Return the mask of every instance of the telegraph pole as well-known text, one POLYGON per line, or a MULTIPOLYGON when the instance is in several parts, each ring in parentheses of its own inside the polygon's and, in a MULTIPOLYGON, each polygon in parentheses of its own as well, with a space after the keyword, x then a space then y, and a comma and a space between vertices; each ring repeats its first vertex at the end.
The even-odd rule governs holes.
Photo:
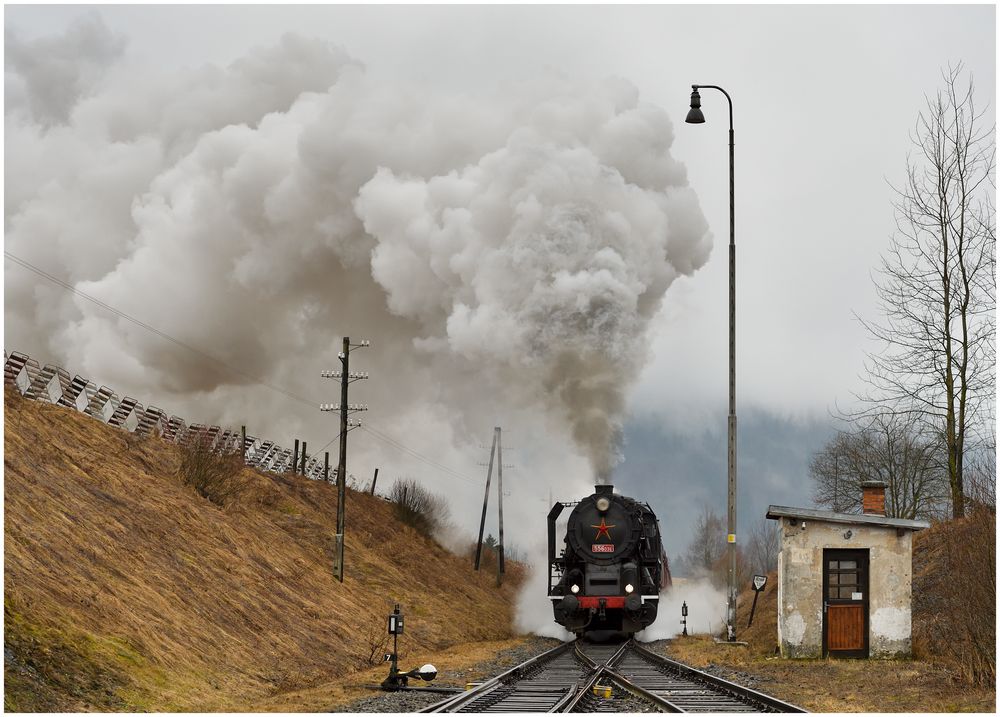
POLYGON ((498 426, 494 428, 493 440, 490 451, 487 476, 474 568, 478 571, 480 567, 484 533, 490 487, 495 457, 497 462, 498 482, 498 524, 499 530, 497 562, 497 586, 501 584, 502 576, 505 572, 503 515, 503 497, 502 472, 504 467, 502 456, 502 428, 498 426))
POLYGON ((340 358, 342 365, 341 382, 340 423, 340 438, 337 487, 338 495, 337 518, 337 550, 338 580, 343 583, 344 570, 345 503, 346 499, 346 468, 348 405, 350 338, 345 336, 343 340, 343 346, 340 358))
POLYGON ((503 466, 502 453, 502 428, 496 427, 496 436, 498 467, 498 475, 499 541, 498 566, 497 585, 501 583, 504 572, 504 540, 503 517, 503 498, 502 475, 503 466))
POLYGON ((496 451, 498 435, 500 430, 499 427, 495 427, 494 432, 493 443, 491 447, 483 507, 475 560, 475 570, 479 570, 483 542, 483 538, 487 509, 490 485, 493 468, 494 456, 496 451))
POLYGON ((348 431, 361 425, 361 421, 350 421, 347 415, 351 412, 367 410, 367 404, 348 405, 348 385, 355 381, 369 378, 367 372, 349 372, 349 356, 352 349, 370 346, 370 341, 364 340, 357 344, 351 344, 348 336, 343 338, 343 348, 338 357, 342 365, 342 371, 325 371, 320 374, 325 378, 341 378, 341 401, 339 405, 321 404, 320 411, 340 411, 340 453, 337 471, 337 485, 338 497, 334 571, 335 576, 342 583, 344 576, 344 547, 345 525, 346 483, 347 470, 346 466, 347 436, 348 431))

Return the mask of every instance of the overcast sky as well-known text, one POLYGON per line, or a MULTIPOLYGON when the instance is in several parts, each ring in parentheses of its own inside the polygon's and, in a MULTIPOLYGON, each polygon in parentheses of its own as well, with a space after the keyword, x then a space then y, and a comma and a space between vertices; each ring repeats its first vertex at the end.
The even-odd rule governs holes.
MULTIPOLYGON (((110 33, 101 50, 81 49, 93 71, 66 92, 99 98, 114 74, 185 77, 210 63, 223 69, 255 48, 276 46, 285 32, 328 41, 362 63, 371 82, 404 94, 471 97, 551 72, 581 86, 615 76, 635 86, 640 102, 664 109, 673 124, 672 159, 682 163, 709 230, 712 249, 704 264, 678 273, 644 332, 653 339, 648 363, 628 367, 625 458, 617 477, 620 487, 652 502, 667 525, 668 551, 677 555, 702 500, 724 513, 727 308, 728 189, 726 103, 721 93, 702 91, 705 125, 684 125, 691 83, 722 85, 734 100, 736 151, 736 238, 738 249, 738 405, 740 417, 741 523, 755 520, 768 503, 808 502, 805 463, 829 432, 828 412, 834 402, 850 400, 868 343, 852 312, 871 317, 875 310, 870 274, 893 229, 891 184, 903 177, 911 130, 925 97, 940 85, 940 68, 960 61, 974 74, 980 105, 995 104, 995 8, 991 6, 743 6, 681 7, 162 7, 6 6, 9 158, 11 154, 11 114, 31 91, 25 82, 47 51, 37 40, 61 37, 80 16, 93 11, 110 33), (11 38, 16 37, 23 54, 12 68, 11 38)), ((569 483, 546 479, 546 472, 564 466, 579 471, 585 462, 560 463, 552 446, 518 427, 519 415, 485 415, 474 430, 485 444, 493 421, 508 421, 517 469, 507 477, 512 502, 535 505, 549 483, 561 491, 589 483, 590 475, 569 483)), ((39 142, 6 167, 8 234, 15 215, 66 178, 42 160, 65 145, 43 146, 54 129, 85 138, 88 126, 83 112, 69 120, 43 121, 36 111, 31 136, 39 142)), ((449 493, 462 524, 478 490, 355 433, 361 476, 380 463, 449 493)), ((397 440, 468 475, 479 476, 475 452, 428 428, 423 434, 412 410, 402 426, 374 404, 371 419, 397 440)), ((131 373, 92 377, 196 420, 203 387, 180 387, 168 398, 144 390, 140 378, 148 368, 137 349, 131 373)), ((11 320, 12 278, 22 269, 7 263, 6 345, 81 372, 48 339, 11 320)), ((46 244, 18 226, 36 264, 65 278, 58 256, 68 241, 84 241, 53 229, 46 244)), ((329 438, 315 418, 291 415, 282 424, 320 444, 329 438)), ((105 210, 81 199, 81 213, 108 212, 103 221, 124 226, 143 218, 111 205, 105 210)), ((115 180, 116 191, 139 198, 154 185, 137 169, 132 182, 115 180)), ((56 327, 79 318, 66 307, 24 321, 56 327)), ((168 182, 187 150, 165 157, 151 175, 168 182)), ((210 334, 184 338, 216 355, 210 334)), ((269 380, 295 390, 292 379, 268 367, 269 380)), ((459 410, 447 404, 462 395, 439 400, 432 412, 459 410)), ((236 409, 203 420, 240 420, 236 409)), ((415 389, 394 385, 386 389, 419 399, 415 389)), ((61 112, 58 86, 45 100, 61 112)), ((284 111, 295 94, 270 106, 269 111, 284 111)), ((130 294, 119 291, 107 297, 130 303, 130 294)), ((74 283, 103 277, 84 272, 74 283)), ((420 380, 441 381, 432 371, 420 380)), ((60 61, 75 63, 69 50, 60 61)))

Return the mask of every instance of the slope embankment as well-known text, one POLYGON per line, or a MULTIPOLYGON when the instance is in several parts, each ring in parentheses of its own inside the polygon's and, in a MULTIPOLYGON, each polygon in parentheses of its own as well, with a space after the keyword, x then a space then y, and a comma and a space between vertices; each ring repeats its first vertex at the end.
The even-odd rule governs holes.
POLYGON ((517 569, 501 590, 494 586, 494 576, 474 573, 470 565, 395 518, 392 505, 377 497, 347 491, 346 577, 342 585, 332 577, 336 506, 336 487, 294 476, 241 470, 246 486, 223 508, 202 497, 179 477, 182 449, 155 438, 140 439, 63 407, 23 400, 11 390, 5 391, 5 535, 4 576, 5 708, 9 711, 145 710, 166 711, 252 710, 277 694, 311 688, 367 666, 385 631, 385 616, 398 601, 408 617, 401 652, 425 653, 460 643, 509 638, 517 569))

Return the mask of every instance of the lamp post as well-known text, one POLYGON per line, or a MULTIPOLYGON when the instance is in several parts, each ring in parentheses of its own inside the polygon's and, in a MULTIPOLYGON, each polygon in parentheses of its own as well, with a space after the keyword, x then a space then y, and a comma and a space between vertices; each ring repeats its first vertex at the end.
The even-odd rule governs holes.
POLYGON ((701 109, 700 87, 718 90, 726 97, 729 107, 729 172, 730 206, 729 281, 729 403, 728 426, 728 459, 727 542, 729 562, 728 575, 727 628, 729 642, 735 640, 736 602, 737 596, 736 573, 736 422, 735 330, 736 310, 735 300, 736 286, 735 225, 734 214, 734 136, 732 99, 723 88, 713 85, 692 85, 690 109, 685 121, 694 124, 704 123, 705 119, 701 109))

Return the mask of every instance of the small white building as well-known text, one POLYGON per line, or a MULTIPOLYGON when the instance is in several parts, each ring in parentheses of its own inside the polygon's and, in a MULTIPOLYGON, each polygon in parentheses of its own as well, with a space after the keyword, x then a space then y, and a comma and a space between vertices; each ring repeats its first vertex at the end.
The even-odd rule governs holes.
POLYGON ((885 483, 863 483, 863 514, 848 514, 822 510, 771 505, 765 517, 779 521, 781 539, 778 563, 778 639, 782 656, 794 658, 846 657, 903 657, 911 654, 912 532, 929 527, 926 521, 886 518, 884 507, 885 483))

